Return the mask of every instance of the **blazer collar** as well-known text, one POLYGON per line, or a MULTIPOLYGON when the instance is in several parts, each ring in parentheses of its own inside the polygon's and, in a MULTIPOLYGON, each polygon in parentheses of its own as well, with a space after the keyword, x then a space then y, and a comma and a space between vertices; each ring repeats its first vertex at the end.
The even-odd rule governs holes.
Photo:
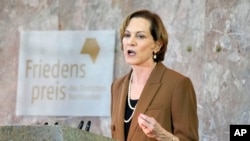
MULTIPOLYGON (((151 73, 150 76, 147 81, 140 97, 137 104, 134 115, 133 120, 132 118, 130 129, 129 128, 128 140, 131 140, 135 132, 136 128, 140 128, 138 124, 137 118, 140 113, 144 113, 147 109, 148 107, 151 103, 157 93, 156 93, 159 88, 161 84, 161 80, 162 76, 163 75, 166 68, 161 62, 158 62, 157 64, 151 73)), ((127 94, 122 94, 126 96, 123 96, 122 105, 125 105, 126 99, 127 94), (125 97, 125 101, 124 99, 125 97)), ((128 86, 129 77, 127 77, 126 82, 125 80, 124 86, 128 86)), ((123 113, 122 116, 124 118, 125 107, 123 107, 122 112, 123 113), (123 110, 124 108, 124 112, 123 110)), ((122 89, 124 93, 126 88, 127 91, 127 87, 126 87, 122 89)), ((130 76, 132 71, 131 70, 128 76, 130 76)))

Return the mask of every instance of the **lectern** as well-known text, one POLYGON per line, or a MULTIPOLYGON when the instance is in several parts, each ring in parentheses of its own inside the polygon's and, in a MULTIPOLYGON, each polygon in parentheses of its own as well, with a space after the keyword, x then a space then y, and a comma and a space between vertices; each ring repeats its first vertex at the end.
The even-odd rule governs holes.
POLYGON ((116 141, 112 139, 101 135, 99 135, 76 128, 68 127, 69 126, 53 125, 54 126, 47 125, 27 126, 20 125, 17 125, 13 126, 0 126, 0 141, 116 141))

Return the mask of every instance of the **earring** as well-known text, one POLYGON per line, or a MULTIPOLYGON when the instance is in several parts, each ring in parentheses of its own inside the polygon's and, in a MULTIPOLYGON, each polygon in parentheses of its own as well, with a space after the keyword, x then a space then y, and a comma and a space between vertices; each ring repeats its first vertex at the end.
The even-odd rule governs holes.
POLYGON ((157 57, 155 53, 154 52, 153 58, 154 60, 158 58, 157 57))

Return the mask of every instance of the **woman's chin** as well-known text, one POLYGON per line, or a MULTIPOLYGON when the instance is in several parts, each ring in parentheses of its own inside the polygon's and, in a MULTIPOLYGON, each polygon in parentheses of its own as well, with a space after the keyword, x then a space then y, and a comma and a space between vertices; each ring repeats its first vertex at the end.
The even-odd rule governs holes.
POLYGON ((136 63, 136 61, 134 59, 130 58, 126 58, 125 60, 127 64, 132 65, 136 63))

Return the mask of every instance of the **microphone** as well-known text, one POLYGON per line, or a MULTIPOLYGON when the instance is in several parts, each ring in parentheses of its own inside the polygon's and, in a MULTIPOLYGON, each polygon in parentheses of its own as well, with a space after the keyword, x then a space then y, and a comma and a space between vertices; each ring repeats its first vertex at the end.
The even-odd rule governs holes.
POLYGON ((91 125, 91 121, 88 121, 86 127, 85 126, 85 131, 89 132, 90 127, 91 125))
POLYGON ((78 129, 82 129, 84 124, 84 121, 83 120, 79 123, 78 128, 78 129))

